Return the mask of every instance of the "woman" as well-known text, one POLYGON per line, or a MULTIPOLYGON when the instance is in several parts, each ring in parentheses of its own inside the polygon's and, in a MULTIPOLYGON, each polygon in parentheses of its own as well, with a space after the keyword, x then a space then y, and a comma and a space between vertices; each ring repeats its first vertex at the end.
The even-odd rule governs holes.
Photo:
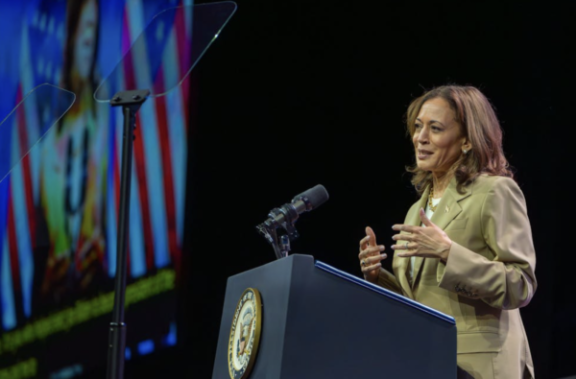
POLYGON ((95 283, 103 278, 103 259, 105 244, 103 232, 106 161, 105 149, 106 129, 101 123, 107 117, 102 112, 98 114, 93 96, 96 80, 96 66, 98 46, 99 6, 97 0, 68 0, 67 37, 64 50, 63 87, 75 93, 78 99, 55 128, 44 140, 44 152, 42 164, 42 206, 46 227, 50 242, 50 248, 45 276, 41 288, 42 294, 58 302, 67 297, 74 291, 82 291, 92 287, 99 288, 95 283))
POLYGON ((361 240, 359 257, 364 278, 456 318, 458 378, 534 378, 534 373, 530 350, 518 308, 526 306, 533 296, 537 285, 535 275, 535 253, 523 194, 513 179, 502 149, 502 132, 494 111, 486 97, 475 87, 441 86, 426 93, 409 104, 407 115, 407 126, 414 145, 416 165, 408 169, 413 175, 412 182, 421 197, 410 209, 403 224, 394 225, 392 229, 400 233, 393 236, 394 244, 393 274, 381 268, 381 261, 386 258, 383 245, 376 245, 376 236, 370 227, 366 228, 366 237, 361 240))

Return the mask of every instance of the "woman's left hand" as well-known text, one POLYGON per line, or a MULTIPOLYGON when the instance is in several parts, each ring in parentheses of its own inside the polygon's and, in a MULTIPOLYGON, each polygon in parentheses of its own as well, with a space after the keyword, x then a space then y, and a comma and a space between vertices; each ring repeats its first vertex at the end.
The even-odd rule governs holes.
POLYGON ((420 209, 420 218, 424 226, 416 226, 401 224, 397 224, 392 227, 393 230, 404 232, 404 234, 396 234, 391 238, 396 241, 406 241, 405 243, 392 245, 392 249, 398 252, 396 256, 403 257, 411 257, 413 256, 431 258, 438 258, 445 262, 447 261, 452 242, 445 232, 429 220, 423 209, 420 209))

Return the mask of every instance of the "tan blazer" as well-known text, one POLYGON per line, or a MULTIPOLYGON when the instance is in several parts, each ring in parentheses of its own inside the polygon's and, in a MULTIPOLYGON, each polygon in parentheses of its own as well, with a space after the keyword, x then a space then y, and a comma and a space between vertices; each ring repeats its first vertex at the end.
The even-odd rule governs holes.
MULTIPOLYGON (((457 192, 455 178, 450 184, 437 207, 431 221, 444 230, 453 242, 446 264, 435 258, 415 258, 413 282, 408 278, 410 259, 394 256, 393 261, 394 274, 382 269, 378 281, 380 285, 454 317, 457 328, 457 360, 459 368, 464 370, 470 375, 458 377, 489 378, 534 378, 534 370, 530 351, 519 309, 529 303, 537 287, 535 275, 535 254, 524 196, 516 183, 510 178, 481 175, 468 187, 463 195, 457 192)), ((420 200, 411 207, 405 219, 405 224, 420 225, 419 208, 426 208, 428 188, 420 200)))

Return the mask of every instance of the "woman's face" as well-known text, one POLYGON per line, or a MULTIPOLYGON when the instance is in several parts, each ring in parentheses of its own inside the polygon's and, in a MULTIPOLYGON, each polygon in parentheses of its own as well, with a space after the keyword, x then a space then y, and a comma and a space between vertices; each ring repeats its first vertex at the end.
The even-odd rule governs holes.
POLYGON ((88 78, 94 57, 95 53, 95 48, 97 28, 97 12, 95 0, 89 0, 83 7, 81 12, 75 39, 74 44, 74 65, 81 78, 88 78))
POLYGON ((413 137, 417 166, 424 171, 429 171, 433 173, 443 173, 449 170, 450 168, 462 153, 462 149, 466 141, 461 129, 461 125, 457 122, 455 113, 451 108, 448 102, 441 98, 435 98, 425 102, 422 106, 415 122, 415 131, 413 137))

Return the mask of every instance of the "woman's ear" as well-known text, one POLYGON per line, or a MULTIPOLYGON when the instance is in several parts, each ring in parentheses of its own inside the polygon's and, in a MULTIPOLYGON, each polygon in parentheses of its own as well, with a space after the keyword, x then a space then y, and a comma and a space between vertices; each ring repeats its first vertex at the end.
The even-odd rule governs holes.
POLYGON ((464 154, 467 154, 471 149, 472 151, 472 145, 469 140, 465 140, 463 144, 462 145, 461 149, 464 154))

